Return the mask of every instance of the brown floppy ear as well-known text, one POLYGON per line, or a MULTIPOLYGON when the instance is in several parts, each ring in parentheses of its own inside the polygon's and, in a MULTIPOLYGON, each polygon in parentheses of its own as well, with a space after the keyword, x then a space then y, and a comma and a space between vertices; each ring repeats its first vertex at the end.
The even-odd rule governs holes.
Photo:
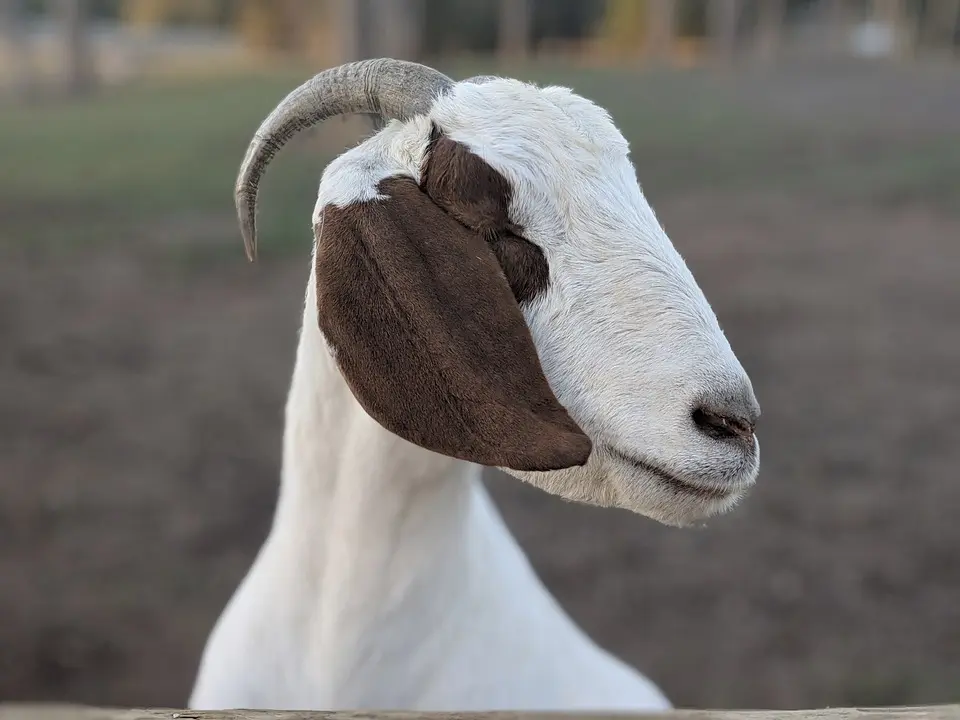
POLYGON ((324 208, 315 228, 318 323, 350 388, 362 407, 385 428, 411 442, 435 452, 484 465, 527 471, 543 471, 585 464, 593 446, 559 402, 545 379, 530 332, 493 250, 479 233, 467 228, 435 204, 410 178, 392 177, 378 184, 382 199, 324 208))

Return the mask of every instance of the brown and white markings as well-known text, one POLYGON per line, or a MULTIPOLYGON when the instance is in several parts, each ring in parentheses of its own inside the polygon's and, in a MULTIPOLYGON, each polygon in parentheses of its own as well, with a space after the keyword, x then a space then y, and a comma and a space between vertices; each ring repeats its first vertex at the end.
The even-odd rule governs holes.
POLYGON ((641 193, 625 140, 605 110, 567 89, 487 77, 458 82, 422 65, 383 59, 350 64, 322 72, 291 93, 261 125, 249 147, 237 181, 238 212, 249 256, 256 257, 256 188, 269 160, 295 132, 342 112, 374 112, 389 121, 379 132, 332 161, 323 174, 313 219, 315 241, 297 356, 287 405, 280 500, 270 537, 209 639, 190 705, 200 708, 487 710, 654 709, 670 706, 654 683, 592 643, 543 587, 479 482, 480 465, 495 466, 554 495, 580 502, 627 509, 666 524, 682 525, 728 510, 750 490, 759 469, 759 446, 753 431, 760 412, 749 379, 723 335, 712 309, 641 193))

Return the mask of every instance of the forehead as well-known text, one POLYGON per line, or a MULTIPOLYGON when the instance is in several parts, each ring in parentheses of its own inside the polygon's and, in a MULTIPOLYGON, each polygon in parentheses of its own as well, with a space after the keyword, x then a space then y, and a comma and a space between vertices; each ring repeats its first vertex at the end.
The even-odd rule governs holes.
POLYGON ((564 87, 540 87, 515 80, 501 78, 479 82, 461 82, 434 104, 429 117, 450 139, 462 144, 506 178, 512 190, 510 219, 525 229, 525 237, 553 249, 573 241, 585 248, 611 243, 610 236, 618 233, 626 219, 632 218, 645 225, 651 221, 629 155, 629 146, 605 109, 564 87), (601 225, 607 230, 598 234, 601 225))
POLYGON ((629 150, 628 144, 605 109, 564 87, 556 86, 540 87, 513 79, 495 78, 477 82, 459 82, 450 93, 439 99, 430 115, 450 136, 484 151, 514 156, 506 159, 523 160, 523 156, 540 155, 535 159, 542 162, 578 160, 582 162, 602 159, 625 158, 629 150))

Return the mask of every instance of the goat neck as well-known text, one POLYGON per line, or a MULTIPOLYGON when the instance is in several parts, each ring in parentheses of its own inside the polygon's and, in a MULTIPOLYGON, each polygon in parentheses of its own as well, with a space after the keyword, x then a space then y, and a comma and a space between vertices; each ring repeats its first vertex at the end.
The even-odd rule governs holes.
POLYGON ((307 289, 303 323, 286 411, 281 492, 270 536, 210 636, 190 705, 197 708, 404 708, 429 711, 611 707, 615 709, 667 708, 670 704, 650 681, 595 645, 569 618, 543 586, 487 495, 479 476, 481 467, 420 448, 383 429, 356 403, 317 327, 313 281, 307 289))

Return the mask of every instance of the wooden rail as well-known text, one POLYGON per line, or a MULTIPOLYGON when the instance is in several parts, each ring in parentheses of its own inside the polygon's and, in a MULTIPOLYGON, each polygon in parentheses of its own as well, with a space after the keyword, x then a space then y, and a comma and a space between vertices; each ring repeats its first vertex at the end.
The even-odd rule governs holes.
POLYGON ((231 711, 198 711, 155 708, 147 709, 102 708, 62 704, 0 703, 0 720, 624 720, 631 717, 651 720, 960 720, 960 704, 912 707, 868 708, 833 708, 809 710, 776 711, 676 710, 667 713, 645 714, 529 712, 468 712, 458 713, 379 711, 359 712, 269 711, 235 710, 231 711))

